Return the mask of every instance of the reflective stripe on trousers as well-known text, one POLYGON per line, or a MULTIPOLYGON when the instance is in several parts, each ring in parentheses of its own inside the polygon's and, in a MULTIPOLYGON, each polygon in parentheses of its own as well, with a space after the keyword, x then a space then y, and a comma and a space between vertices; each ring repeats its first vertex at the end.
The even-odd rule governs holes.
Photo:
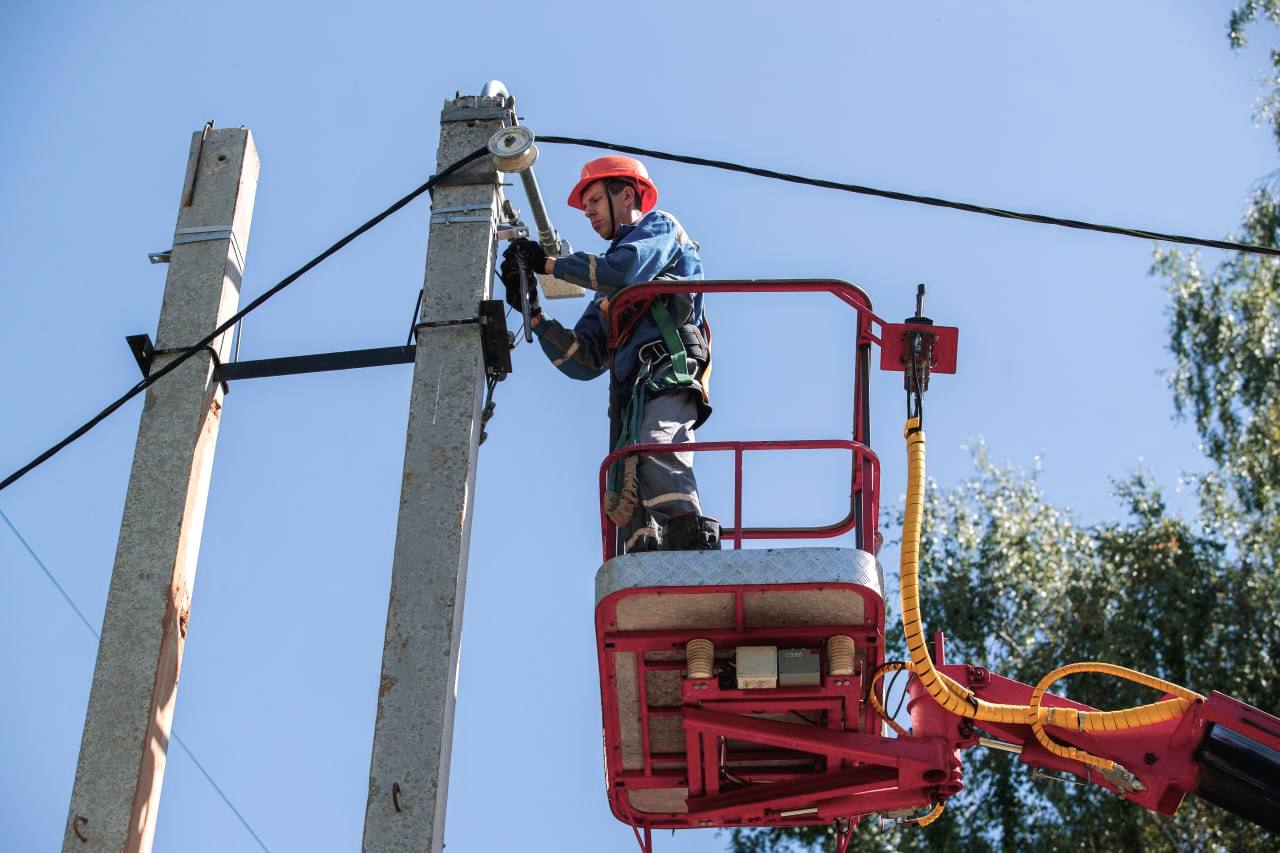
MULTIPOLYGON (((660 536, 660 528, 673 516, 690 513, 702 514, 693 469, 693 452, 665 454, 640 455, 637 471, 639 503, 630 521, 620 532, 621 542, 626 550, 652 549, 660 536)), ((645 401, 643 418, 633 444, 684 444, 696 441, 693 424, 699 415, 692 391, 674 391, 645 401)))

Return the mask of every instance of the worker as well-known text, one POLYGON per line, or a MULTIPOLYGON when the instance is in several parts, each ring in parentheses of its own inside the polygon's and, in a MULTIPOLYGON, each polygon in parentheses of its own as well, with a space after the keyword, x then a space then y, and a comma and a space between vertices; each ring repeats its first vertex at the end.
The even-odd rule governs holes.
MULTIPOLYGON (((695 430, 711 413, 707 388, 710 364, 709 330, 704 321, 701 294, 667 295, 639 304, 620 319, 620 344, 609 352, 609 300, 627 286, 652 280, 703 278, 699 249, 673 215, 655 209, 658 192, 644 165, 631 157, 608 156, 586 163, 567 203, 584 212, 595 232, 610 244, 599 256, 582 252, 551 259, 537 243, 523 239, 513 240, 504 254, 501 272, 509 303, 519 308, 521 286, 528 287, 532 329, 551 363, 572 379, 589 380, 610 372, 611 448, 635 444, 682 444, 695 442, 695 430), (572 331, 542 313, 531 275, 521 284, 520 260, 530 272, 544 273, 596 292, 572 331)), ((716 520, 702 515, 690 451, 625 457, 611 468, 604 509, 618 527, 621 552, 719 549, 720 528, 716 520)))

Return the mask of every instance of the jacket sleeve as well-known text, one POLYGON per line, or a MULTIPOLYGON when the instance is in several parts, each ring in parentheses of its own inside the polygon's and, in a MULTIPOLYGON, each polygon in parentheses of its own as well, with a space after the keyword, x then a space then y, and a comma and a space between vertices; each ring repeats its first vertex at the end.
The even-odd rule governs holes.
POLYGON ((646 217, 627 233, 603 255, 596 255, 580 252, 556 259, 554 267, 554 277, 612 296, 625 286, 657 278, 675 257, 681 240, 688 240, 678 223, 661 212, 656 212, 646 217))
POLYGON ((542 349, 555 367, 571 378, 582 380, 591 380, 603 374, 608 369, 607 336, 599 310, 599 299, 591 301, 571 332, 558 322, 543 315, 534 330, 542 349))

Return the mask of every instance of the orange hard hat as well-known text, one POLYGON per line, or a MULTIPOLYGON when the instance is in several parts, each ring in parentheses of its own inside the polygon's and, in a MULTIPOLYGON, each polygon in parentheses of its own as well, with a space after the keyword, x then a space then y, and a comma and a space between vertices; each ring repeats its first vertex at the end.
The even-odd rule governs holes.
POLYGON ((598 158, 587 163, 582 167, 580 179, 569 195, 568 204, 577 209, 585 209, 581 199, 582 192, 593 182, 612 177, 628 180, 634 183, 638 192, 641 212, 646 213, 653 209, 657 203, 658 191, 641 162, 631 157, 612 155, 598 158))

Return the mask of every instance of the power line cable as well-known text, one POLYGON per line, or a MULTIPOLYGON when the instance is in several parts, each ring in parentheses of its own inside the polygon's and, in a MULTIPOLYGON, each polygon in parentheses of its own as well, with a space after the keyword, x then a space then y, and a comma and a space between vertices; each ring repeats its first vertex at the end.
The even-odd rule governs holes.
MULTIPOLYGON (((1270 256, 1280 256, 1280 248, 1137 229, 1005 209, 810 177, 690 155, 682 155, 594 139, 551 135, 539 136, 541 142, 595 148, 747 174, 792 183, 981 214, 994 217, 1130 237, 1270 256)), ((343 238, 268 290, 197 343, 184 350, 169 364, 148 376, 64 439, 0 482, 0 492, 79 438, 131 399, 183 363, 256 308, 352 241, 433 187, 440 180, 487 153, 487 149, 479 149, 446 169, 343 238)))
MULTIPOLYGON (((77 605, 38 554, 4 511, 0 508, 0 516, 11 531, 46 577, 58 591, 64 601, 76 614, 85 627, 95 639, 100 639, 100 634, 77 605)), ((171 737, 181 748, 245 829, 250 834, 265 853, 270 853, 269 849, 247 820, 175 730, 171 730, 171 737)))
POLYGON ((994 217, 1096 232, 1271 256, 1280 256, 1280 248, 1180 235, 1094 223, 1085 221, 1010 210, 823 179, 813 178, 719 160, 676 154, 592 139, 550 135, 537 137, 539 142, 582 146, 753 175, 798 184, 981 214, 994 217))
POLYGON ((251 312, 347 245, 423 194, 433 189, 440 181, 488 153, 487 148, 480 148, 449 166, 372 218, 365 222, 270 288, 199 341, 182 350, 172 362, 151 373, 118 398, 63 439, 0 482, 0 492, 78 439, 125 404, 202 350, 251 312))

